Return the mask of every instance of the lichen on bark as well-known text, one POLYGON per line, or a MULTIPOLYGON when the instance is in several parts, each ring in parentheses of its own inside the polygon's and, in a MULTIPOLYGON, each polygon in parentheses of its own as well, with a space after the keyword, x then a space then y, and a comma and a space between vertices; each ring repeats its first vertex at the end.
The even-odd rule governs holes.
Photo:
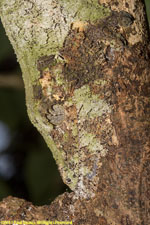
POLYGON ((122 51, 126 48, 128 44, 125 38, 121 32, 116 34, 122 27, 130 27, 133 23, 134 19, 131 15, 124 11, 119 13, 112 11, 110 16, 100 20, 94 25, 89 22, 85 23, 83 22, 72 24, 69 32, 64 41, 63 47, 59 49, 57 56, 51 55, 39 58, 37 67, 41 75, 39 81, 39 90, 41 84, 42 96, 36 100, 39 107, 39 111, 43 119, 46 124, 50 123, 53 127, 49 134, 52 137, 64 160, 63 164, 58 163, 64 181, 79 197, 89 198, 95 195, 99 179, 98 172, 102 164, 102 158, 106 156, 108 151, 108 142, 114 144, 111 136, 115 136, 110 119, 113 107, 111 100, 112 91, 108 90, 109 84, 109 80, 104 77, 104 69, 107 63, 111 63, 114 59, 117 52, 122 51), (90 127, 97 121, 96 130, 90 127), (59 107, 60 110, 54 110, 59 107), (102 85, 100 87, 98 83, 102 85), (123 23, 123 18, 125 22, 123 23))
MULTIPOLYGON (((61 172, 64 181, 70 186, 73 191, 74 189, 79 196, 81 191, 86 196, 90 196, 85 189, 86 184, 79 188, 79 183, 83 182, 83 177, 88 180, 88 174, 92 174, 93 169, 96 176, 96 167, 98 170, 98 161, 94 162, 96 151, 103 148, 98 139, 89 131, 84 134, 84 130, 82 127, 81 135, 79 130, 81 126, 80 124, 85 120, 82 114, 86 114, 88 120, 92 120, 101 116, 111 110, 108 104, 103 100, 99 99, 99 95, 93 95, 89 87, 86 83, 93 79, 94 72, 86 78, 80 81, 77 91, 74 92, 74 77, 71 78, 72 74, 78 76, 77 71, 69 71, 69 68, 65 69, 65 64, 69 65, 66 54, 67 50, 63 46, 67 40, 68 32, 75 32, 75 38, 78 38, 76 30, 81 29, 79 35, 83 36, 83 31, 88 24, 94 24, 102 18, 106 17, 111 14, 109 9, 98 4, 97 1, 55 1, 50 2, 46 0, 42 1, 23 1, 11 1, 1 2, 0 8, 2 16, 2 20, 6 29, 8 35, 12 43, 22 69, 26 92, 27 109, 31 120, 42 134, 52 151, 61 172), (91 153, 89 148, 89 154, 91 154, 91 164, 88 169, 88 162, 83 167, 82 156, 88 158, 80 148, 85 149, 82 142, 86 142, 86 135, 91 135, 91 141, 95 143, 97 147, 89 147, 96 150, 91 153), (69 123, 69 118, 68 114, 74 119, 69 123), (67 73, 70 74, 70 80, 67 79, 67 73), (73 142, 75 147, 71 147, 71 139, 73 142), (3 18, 3 14, 7 17, 7 21, 3 18), (98 116, 98 110, 102 110, 100 114, 98 116), (80 138, 82 141, 81 147, 80 146, 80 138), (84 97, 84 89, 86 93, 84 97)), ((81 42, 76 40, 75 43, 81 45, 81 42)), ((101 151, 108 152, 105 148, 101 151)), ((89 50, 90 46, 86 48, 89 50)), ((90 192, 93 194, 93 190, 90 192)))

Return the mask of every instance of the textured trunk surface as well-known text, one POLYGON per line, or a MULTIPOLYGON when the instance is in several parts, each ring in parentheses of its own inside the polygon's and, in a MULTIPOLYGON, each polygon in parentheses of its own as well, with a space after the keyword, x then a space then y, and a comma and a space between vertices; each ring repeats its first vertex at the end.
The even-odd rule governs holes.
POLYGON ((148 29, 145 17, 145 9, 142 0, 111 1, 107 0, 57 0, 32 0, 28 1, 16 0, 0 0, 0 12, 2 21, 8 36, 13 46, 22 69, 25 86, 27 107, 29 116, 32 122, 43 136, 52 152, 64 181, 73 190, 71 194, 67 193, 57 198, 50 206, 34 207, 22 200, 8 198, 0 204, 2 220, 9 218, 13 209, 18 206, 18 211, 13 214, 13 218, 31 220, 72 220, 73 224, 128 225, 150 225, 150 181, 149 177, 150 169, 150 57, 148 41, 148 29), (21 216, 23 211, 26 216, 21 216), (30 212, 26 209, 31 207, 30 212), (4 211, 8 210, 6 216, 4 211))

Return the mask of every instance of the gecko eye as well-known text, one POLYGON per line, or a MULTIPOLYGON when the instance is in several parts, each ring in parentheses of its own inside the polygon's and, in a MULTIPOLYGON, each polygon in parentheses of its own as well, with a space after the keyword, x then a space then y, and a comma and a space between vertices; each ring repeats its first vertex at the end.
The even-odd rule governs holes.
POLYGON ((67 183, 71 183, 71 179, 69 178, 66 179, 67 183))
POLYGON ((124 27, 128 27, 128 26, 132 25, 135 19, 131 14, 125 11, 121 11, 119 14, 120 18, 121 18, 119 22, 120 25, 124 27))

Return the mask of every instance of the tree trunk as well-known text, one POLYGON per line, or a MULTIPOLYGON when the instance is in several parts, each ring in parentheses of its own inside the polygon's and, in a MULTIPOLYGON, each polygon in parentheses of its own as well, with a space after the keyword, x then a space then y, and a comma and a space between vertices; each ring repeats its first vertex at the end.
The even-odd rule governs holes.
POLYGON ((0 204, 2 215, 1 220, 13 218, 22 219, 22 212, 25 212, 25 220, 35 219, 64 220, 73 221, 73 224, 128 225, 150 225, 150 180, 148 176, 150 172, 150 78, 150 66, 148 38, 148 28, 145 15, 145 8, 142 0, 125 0, 121 1, 101 0, 47 0, 1 0, 0 5, 1 18, 7 34, 13 46, 22 70, 25 87, 27 108, 30 119, 42 135, 53 154, 64 182, 72 189, 72 193, 66 193, 59 197, 49 206, 40 207, 31 213, 26 209, 28 204, 24 201, 8 198, 0 204), (17 202, 18 211, 11 217, 13 202, 17 202))

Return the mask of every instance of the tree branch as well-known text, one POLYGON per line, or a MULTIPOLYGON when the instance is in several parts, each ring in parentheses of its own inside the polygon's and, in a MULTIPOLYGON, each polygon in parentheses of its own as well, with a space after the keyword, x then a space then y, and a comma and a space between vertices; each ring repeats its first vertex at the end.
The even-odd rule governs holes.
POLYGON ((149 85, 150 79, 148 33, 148 28, 145 17, 144 5, 142 0, 126 0, 113 2, 109 0, 82 0, 55 0, 51 1, 45 0, 15 1, 3 0, 0 4, 0 11, 3 24, 15 51, 22 70, 25 85, 28 113, 32 122, 43 136, 52 152, 64 181, 74 192, 60 196, 50 205, 51 216, 59 220, 72 219, 75 224, 108 224, 119 225, 146 224, 150 223, 150 216, 149 209, 150 199, 148 193, 150 186, 148 176, 150 169, 149 157, 150 135, 149 117, 150 93, 149 85), (53 213, 57 209, 59 214, 53 213))

